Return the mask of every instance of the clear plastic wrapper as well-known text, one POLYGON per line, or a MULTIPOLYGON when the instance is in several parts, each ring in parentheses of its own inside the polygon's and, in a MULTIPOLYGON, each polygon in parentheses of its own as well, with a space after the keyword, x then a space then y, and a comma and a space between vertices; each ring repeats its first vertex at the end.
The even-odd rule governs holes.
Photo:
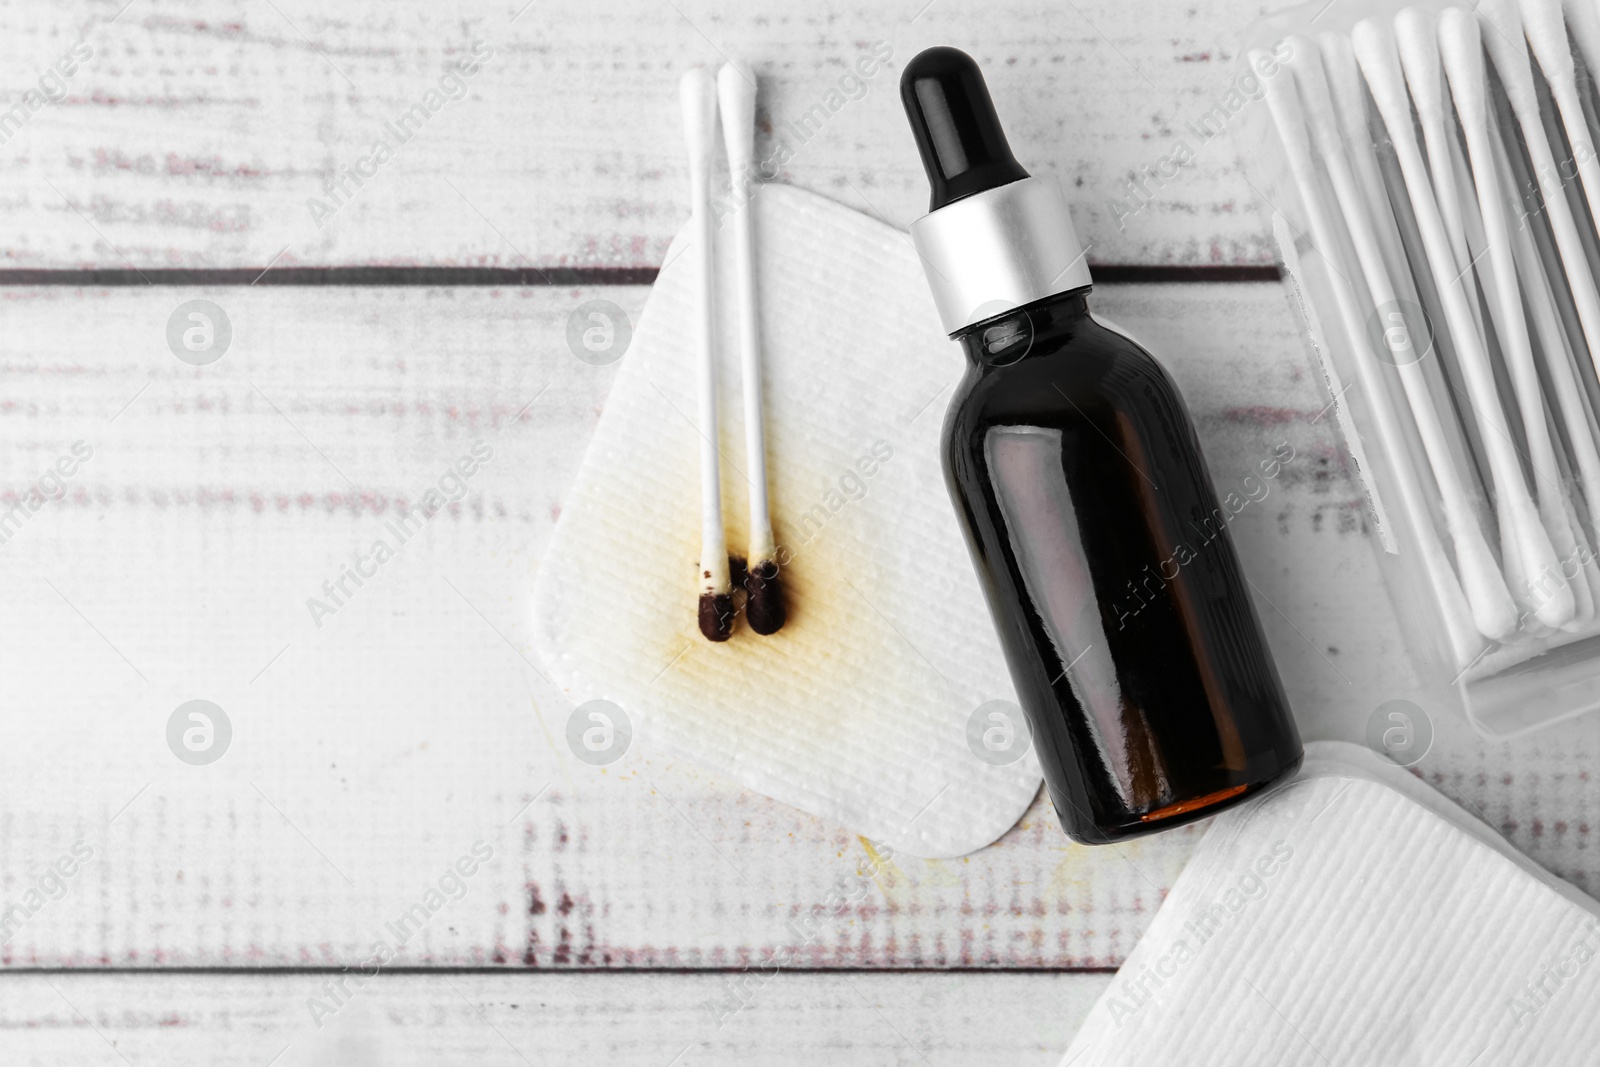
POLYGON ((1600 71, 1600 6, 1577 0, 1482 0, 1475 4, 1434 2, 1399 8, 1383 3, 1305 4, 1261 19, 1245 33, 1236 83, 1247 98, 1234 129, 1248 179, 1268 205, 1280 255, 1364 492, 1385 579, 1421 678, 1485 734, 1505 738, 1600 707, 1600 535, 1594 512, 1600 505, 1600 286, 1600 164, 1592 140, 1600 103, 1592 72, 1600 71))

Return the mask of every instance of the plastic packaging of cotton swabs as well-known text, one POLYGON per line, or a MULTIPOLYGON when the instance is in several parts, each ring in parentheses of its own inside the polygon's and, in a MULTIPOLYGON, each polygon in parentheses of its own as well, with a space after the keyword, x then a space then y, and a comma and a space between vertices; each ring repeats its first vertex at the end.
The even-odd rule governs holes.
POLYGON ((1240 85, 1260 88, 1240 127, 1247 174, 1270 205, 1275 235, 1382 540, 1381 563, 1419 671, 1430 682, 1453 693, 1476 727, 1502 737, 1600 707, 1600 424, 1600 158, 1591 139, 1600 124, 1600 0, 1435 0, 1403 7, 1371 1, 1328 6, 1318 1, 1258 21, 1245 37, 1240 85))

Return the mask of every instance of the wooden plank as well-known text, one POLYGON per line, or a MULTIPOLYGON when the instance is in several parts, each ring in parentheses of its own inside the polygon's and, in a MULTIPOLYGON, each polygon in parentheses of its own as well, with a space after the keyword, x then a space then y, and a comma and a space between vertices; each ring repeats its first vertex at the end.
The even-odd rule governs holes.
POLYGON ((780 972, 752 978, 730 974, 497 976, 477 974, 385 975, 360 983, 347 979, 343 991, 324 990, 339 974, 9 975, 0 980, 0 1056, 14 1067, 70 1067, 121 1062, 166 1064, 271 1063, 278 1067, 350 1067, 354 1065, 586 1063, 647 1067, 668 1064, 809 1065, 824 1061, 1053 1067, 1110 979, 1110 974, 821 974, 780 972))
MULTIPOLYGON (((564 342, 567 316, 589 298, 611 298, 636 320, 645 289, 71 290, 4 289, 8 328, 0 343, 0 515, 82 440, 93 448, 55 500, 27 516, 0 547, 0 640, 9 728, 0 761, 0 906, 45 890, 0 950, 2 966, 338 966, 362 961, 387 937, 401 965, 561 968, 728 968, 786 951, 808 967, 1115 967, 1152 917, 1200 831, 1190 828, 1113 849, 1072 846, 1042 799, 999 843, 959 862, 894 858, 866 885, 864 844, 847 831, 736 788, 640 745, 607 769, 576 761, 563 740, 568 709, 525 656, 530 582, 615 370, 578 361, 564 342), (403 502, 415 500, 480 440, 495 448, 462 497, 317 627, 305 603, 370 546, 403 502), (222 360, 196 369, 167 349, 168 315, 199 296, 226 307, 235 340, 222 360), (182 702, 214 700, 233 722, 231 749, 211 766, 187 766, 168 747, 166 724, 182 702), (494 851, 460 887, 447 872, 479 842, 494 851), (61 888, 48 870, 65 855, 75 870, 61 888)), ((1231 492, 1284 442, 1296 456, 1233 525, 1277 659, 1306 735, 1361 740, 1370 711, 1413 685, 1321 387, 1276 284, 1104 287, 1096 304, 1160 353, 1192 403, 1218 488, 1231 492)), ((1436 746, 1420 770, 1552 869, 1586 886, 1600 874, 1588 830, 1600 817, 1585 782, 1597 749, 1592 719, 1510 745, 1483 745, 1458 721, 1436 714, 1436 746)))
POLYGON ((736 0, 618 3, 592 19, 518 0, 323 4, 138 0, 110 22, 124 0, 9 7, 0 22, 6 108, 44 78, 58 100, 2 132, 4 267, 244 267, 369 264, 656 266, 686 215, 676 82, 683 67, 739 55, 759 68, 763 93, 757 155, 779 177, 904 225, 926 209, 927 192, 896 94, 899 70, 921 47, 955 42, 983 62, 1016 151, 1030 168, 1063 180, 1092 263, 1267 264, 1275 259, 1250 188, 1237 174, 1233 142, 1201 128, 1231 87, 1236 44, 1263 0, 1201 0, 1153 18, 1140 5, 1104 0, 1041 8, 1028 0, 911 0, 887 8, 857 0, 825 0, 758 13, 736 0), (414 127, 394 128, 481 41, 479 68, 414 127), (50 71, 81 30, 89 54, 59 86, 50 71), (1192 150, 1193 161, 1151 181, 1181 142, 1192 150))

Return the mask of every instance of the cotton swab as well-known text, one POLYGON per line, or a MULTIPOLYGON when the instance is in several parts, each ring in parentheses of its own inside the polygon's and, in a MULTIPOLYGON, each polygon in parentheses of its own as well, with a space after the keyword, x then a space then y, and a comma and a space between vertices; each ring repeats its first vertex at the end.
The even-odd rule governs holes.
POLYGON ((1360 185, 1365 200, 1371 207, 1391 276, 1401 285, 1407 268, 1405 253, 1394 224, 1366 126, 1365 104, 1354 57, 1347 36, 1330 31, 1318 35, 1318 42, 1323 68, 1347 147, 1347 158, 1360 185))
MULTIPOLYGON (((1439 308, 1439 302, 1430 277, 1425 271, 1413 276, 1408 256, 1403 213, 1409 208, 1391 202, 1368 125, 1365 87, 1347 35, 1326 30, 1318 36, 1323 68, 1339 118, 1345 145, 1345 155, 1355 173, 1383 248, 1385 261, 1399 299, 1413 306, 1439 308)), ((1478 507, 1477 466, 1470 440, 1477 432, 1476 422, 1457 418, 1455 398, 1445 367, 1455 364, 1445 331, 1435 331, 1432 340, 1438 359, 1420 364, 1436 408, 1445 414, 1444 426, 1455 465, 1469 484, 1469 492, 1482 527, 1488 518, 1487 507, 1478 507)), ((1411 245, 1420 246, 1420 239, 1413 235, 1411 245)))
MULTIPOLYGON (((1600 506, 1600 452, 1596 440, 1596 430, 1590 418, 1576 374, 1577 363, 1563 327, 1553 289, 1528 226, 1511 227, 1512 250, 1542 358, 1547 391, 1554 396, 1585 500, 1600 506)), ((1600 567, 1568 500, 1569 522, 1577 542, 1578 566, 1593 598, 1600 595, 1600 567)), ((1515 188, 1517 184, 1505 146, 1493 124, 1489 124, 1489 135, 1502 189, 1515 188)))
MULTIPOLYGON (((1434 190, 1455 259, 1455 273, 1463 273, 1473 322, 1479 335, 1484 336, 1484 318, 1473 279, 1474 260, 1467 237, 1461 188, 1472 189, 1470 178, 1459 179, 1455 162, 1460 150, 1449 128, 1443 76, 1434 35, 1433 12, 1416 6, 1400 10, 1393 22, 1401 66, 1419 119, 1434 190)), ((1482 456, 1481 436, 1474 436, 1475 441, 1482 456)), ((1451 366, 1459 369, 1459 359, 1454 359, 1451 366)))
MULTIPOLYGON (((1385 333, 1430 464, 1441 493, 1446 524, 1456 551, 1462 585, 1479 631, 1492 638, 1501 639, 1517 628, 1517 611, 1472 510, 1419 365, 1421 357, 1411 346, 1411 330, 1403 320, 1385 333)), ((1397 308, 1396 297, 1366 205, 1348 164, 1317 50, 1308 39, 1292 35, 1288 40, 1294 49, 1293 66, 1311 136, 1334 188, 1337 204, 1345 218, 1375 309, 1397 308)))
MULTIPOLYGON (((1511 245, 1510 228, 1489 136, 1487 84, 1479 26, 1470 11, 1448 8, 1439 18, 1436 38, 1431 31, 1426 41, 1413 42, 1413 49, 1433 50, 1441 55, 1470 159, 1487 248, 1496 327, 1521 414, 1533 472, 1539 514, 1559 559, 1570 560, 1577 548, 1564 506, 1562 480, 1547 424, 1539 375, 1535 364, 1511 245)), ((1576 618, 1586 619, 1594 612, 1586 583, 1573 591, 1576 618)), ((1563 578, 1559 573, 1556 579, 1536 582, 1541 592, 1563 578)))
POLYGON ((749 200, 754 193, 754 141, 756 86, 754 73, 744 64, 727 63, 719 71, 718 84, 722 129, 730 173, 735 183, 750 182, 747 200, 732 213, 736 291, 740 320, 739 334, 749 497, 749 536, 746 616, 753 631, 764 636, 777 632, 785 623, 786 611, 769 511, 764 420, 762 354, 754 259, 753 208, 749 200))
POLYGON ((1490 32, 1481 35, 1520 127, 1540 193, 1540 204, 1545 210, 1592 360, 1600 369, 1600 299, 1577 226, 1561 186, 1559 172, 1542 122, 1521 19, 1511 0, 1481 0, 1478 6, 1479 16, 1490 25, 1490 32))
POLYGON ((1560 0, 1518 0, 1526 37, 1554 98, 1570 143, 1583 190, 1593 219, 1600 222, 1600 160, 1596 156, 1577 87, 1575 67, 1564 21, 1560 0))
MULTIPOLYGON (((1436 534, 1423 490, 1411 464, 1405 460, 1404 434, 1390 402, 1388 388, 1374 354, 1367 350, 1364 317, 1345 266, 1337 260, 1340 245, 1335 223, 1323 201, 1304 123, 1291 87, 1276 79, 1265 79, 1265 97, 1302 200, 1315 245, 1329 265, 1331 286, 1353 357, 1353 363, 1374 418, 1383 449, 1394 458, 1391 467, 1409 528, 1414 532, 1426 569, 1435 578, 1457 662, 1465 663, 1479 651, 1465 631, 1477 623, 1477 614, 1450 568, 1436 534)), ((1505 630, 1505 607, 1489 611, 1493 596, 1477 597, 1486 608, 1480 629, 1505 630)), ((1248 61, 1259 70, 1266 59, 1266 52, 1252 49, 1248 61)), ((1490 575, 1479 564, 1470 580, 1482 587, 1490 575)), ((1515 608, 1508 613, 1515 624, 1515 608)))
MULTIPOLYGON (((1562 578, 1570 582, 1575 602, 1574 616, 1561 628, 1570 633, 1584 628, 1592 617, 1594 605, 1587 580, 1577 580, 1578 574, 1567 567, 1576 556, 1576 522, 1565 490, 1571 482, 1564 458, 1552 452, 1557 488, 1564 490, 1555 496, 1535 494, 1535 500, 1562 565, 1562 578), (1558 524, 1553 526, 1545 507, 1552 505, 1560 509, 1558 524)), ((1527 390, 1519 390, 1507 365, 1507 353, 1503 346, 1491 354, 1501 395, 1516 398, 1517 404, 1507 404, 1508 419, 1515 413, 1518 441, 1527 440, 1524 432, 1530 407, 1537 416, 1534 429, 1552 441, 1553 419, 1546 404, 1544 392, 1548 385, 1535 367, 1533 377, 1539 392, 1534 394, 1531 405, 1523 406, 1527 390)), ((1464 201, 1463 223, 1473 255, 1481 260, 1490 254, 1485 226, 1475 198, 1464 201)), ((1506 316, 1494 270, 1485 270, 1480 276, 1497 337, 1507 334, 1506 316)), ((1452 141, 1452 159, 1460 186, 1471 189, 1476 187, 1463 147, 1452 141)), ((1533 637, 1548 637, 1555 632, 1530 615, 1523 618, 1524 632, 1533 637)), ((1530 450, 1519 445, 1519 451, 1526 461, 1530 450)), ((1549 484, 1538 484, 1539 490, 1549 489, 1549 484)))
POLYGON ((1592 79, 1600 70, 1600 3, 1595 0, 1563 0, 1563 6, 1569 30, 1579 46, 1580 52, 1592 79))
MULTIPOLYGON (((1395 292, 1405 307, 1426 306, 1427 300, 1414 284, 1398 219, 1384 190, 1384 179, 1366 122, 1366 90, 1347 36, 1326 30, 1317 36, 1317 44, 1344 142, 1347 158, 1366 200, 1395 292)), ((1444 426, 1456 468, 1471 473, 1475 471, 1459 419, 1447 418, 1444 426)), ((1439 411, 1453 411, 1453 398, 1439 362, 1430 365, 1424 360, 1422 370, 1439 411)), ((1348 434, 1350 454, 1360 470, 1369 466, 1358 434, 1348 434)), ((1330 376, 1330 386, 1339 389, 1338 379, 1330 362, 1324 365, 1330 376)), ((1434 336, 1435 351, 1443 355, 1443 333, 1434 336)), ((1413 452, 1422 447, 1420 437, 1407 448, 1413 452)), ((1420 282, 1430 285, 1425 276, 1420 282)))
MULTIPOLYGON (((1393 22, 1396 44, 1405 78, 1422 129, 1431 177, 1458 271, 1469 270, 1472 261, 1461 222, 1462 208, 1450 158, 1445 118, 1443 82, 1431 11, 1413 6, 1399 11, 1393 22)), ((1470 301, 1481 334, 1482 322, 1477 313, 1477 301, 1470 301)))
POLYGON ((695 327, 701 444, 702 532, 698 613, 699 630, 710 641, 726 641, 731 635, 734 616, 730 570, 722 517, 715 356, 715 264, 710 196, 710 171, 713 157, 717 107, 716 89, 710 73, 700 66, 688 70, 679 85, 688 155, 692 216, 690 238, 696 281, 695 327))
MULTIPOLYGON (((1352 37, 1354 46, 1393 146, 1395 163, 1401 171, 1400 194, 1410 202, 1421 250, 1415 253, 1417 269, 1433 276, 1448 332, 1454 345, 1455 365, 1465 406, 1461 420, 1478 428, 1476 437, 1499 521, 1503 570, 1512 594, 1528 611, 1533 634, 1569 622, 1577 610, 1576 594, 1563 582, 1550 535, 1540 522, 1523 476, 1506 410, 1501 405, 1501 382, 1497 380, 1505 365, 1487 349, 1488 341, 1479 324, 1470 272, 1455 269, 1453 249, 1446 243, 1444 230, 1470 222, 1481 241, 1482 227, 1474 201, 1463 203, 1463 217, 1445 222, 1431 193, 1430 181, 1417 148, 1395 42, 1387 36, 1381 23, 1371 22, 1352 37), (1555 588, 1547 593, 1543 585, 1554 582, 1555 588)), ((1508 374, 1502 383, 1507 394, 1514 391, 1508 374)), ((1452 146, 1450 164, 1455 167, 1459 150, 1452 146)), ((1463 173, 1462 183, 1471 186, 1471 176, 1463 173)), ((1486 289, 1493 278, 1485 274, 1486 289)))
MULTIPOLYGON (((1526 227, 1514 227, 1512 231, 1513 247, 1519 272, 1525 281, 1523 286, 1550 377, 1579 471, 1585 497, 1591 509, 1600 508, 1600 451, 1581 396, 1570 358, 1572 353, 1560 320, 1550 280, 1546 277, 1542 260, 1526 227)), ((1496 145, 1503 185, 1513 182, 1503 146, 1496 145)))
POLYGON ((1476 329, 1462 277, 1451 265, 1454 258, 1413 130, 1410 105, 1394 41, 1377 21, 1367 18, 1352 30, 1352 46, 1396 151, 1423 240, 1432 273, 1439 288, 1451 337, 1455 341, 1471 405, 1485 429, 1483 435, 1500 526, 1505 575, 1513 596, 1547 626, 1558 627, 1572 618, 1575 610, 1574 594, 1564 581, 1550 596, 1535 595, 1533 582, 1560 575, 1559 561, 1525 484, 1482 338, 1476 329))

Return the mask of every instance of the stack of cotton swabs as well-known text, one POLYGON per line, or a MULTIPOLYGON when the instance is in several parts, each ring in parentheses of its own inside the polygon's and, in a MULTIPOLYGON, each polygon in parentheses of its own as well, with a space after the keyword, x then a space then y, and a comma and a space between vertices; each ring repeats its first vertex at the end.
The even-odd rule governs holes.
POLYGON ((1346 29, 1283 34, 1247 58, 1263 79, 1284 210, 1298 255, 1314 278, 1309 313, 1334 325, 1344 340, 1329 368, 1337 391, 1358 394, 1357 424, 1383 489, 1363 470, 1379 513, 1407 532, 1403 544, 1432 599, 1456 671, 1485 661, 1496 668, 1600 632, 1600 567, 1597 562, 1600 461, 1595 413, 1600 407, 1600 230, 1600 169, 1589 128, 1598 104, 1590 72, 1600 73, 1600 0, 1483 0, 1472 7, 1432 4, 1360 18, 1346 29))

